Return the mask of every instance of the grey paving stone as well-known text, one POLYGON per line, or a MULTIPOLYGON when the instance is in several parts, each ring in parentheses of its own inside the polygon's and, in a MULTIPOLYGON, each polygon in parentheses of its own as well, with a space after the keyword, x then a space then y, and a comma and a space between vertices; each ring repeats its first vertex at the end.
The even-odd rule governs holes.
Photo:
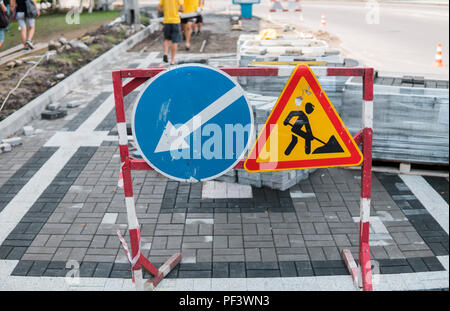
POLYGON ((181 236, 171 236, 167 238, 167 248, 170 249, 180 249, 183 237, 181 236))
POLYGON ((429 257, 434 256, 434 253, 430 250, 423 250, 421 251, 402 251, 403 255, 407 258, 425 257, 429 257))
POLYGON ((305 261, 309 260, 309 256, 306 254, 278 254, 278 260, 280 263, 286 261, 305 261))
POLYGON ((306 234, 316 234, 316 232, 313 224, 311 223, 300 223, 301 231, 301 233, 306 234))
MULTIPOLYGON (((42 261, 49 261, 51 260, 53 255, 51 254, 26 254, 26 253, 21 256, 21 259, 25 260, 42 261)), ((39 275, 31 275, 34 276, 41 276, 39 275)), ((9 257, 12 255, 10 254, 8 257, 9 257)))
POLYGON ((229 264, 230 274, 230 278, 245 278, 246 276, 245 263, 241 262, 230 262, 229 264))
POLYGON ((246 235, 256 235, 257 233, 256 224, 243 224, 243 234, 246 235))
POLYGON ((199 224, 186 224, 184 228, 184 235, 199 235, 199 224))
POLYGON ((277 259, 276 251, 275 248, 261 248, 260 250, 261 254, 261 258, 263 262, 275 262, 277 259))
POLYGON ((70 254, 69 259, 69 260, 73 260, 82 261, 87 251, 87 248, 79 247, 75 248, 73 248, 70 254))
POLYGON ((241 236, 229 236, 228 239, 228 244, 230 248, 243 248, 244 246, 243 237, 241 236))
POLYGON ((22 259, 27 249, 27 247, 22 247, 18 246, 16 247, 12 247, 8 254, 7 253, 6 259, 11 260, 17 260, 22 259))
POLYGON ((254 262, 261 261, 261 257, 260 250, 257 248, 246 248, 244 249, 245 253, 245 261, 248 262, 254 262))
POLYGON ((389 258, 389 256, 387 252, 385 251, 384 247, 380 246, 371 246, 370 251, 371 253, 371 257, 375 259, 385 259, 389 258))
POLYGON ((315 261, 326 260, 326 258, 322 248, 320 247, 308 247, 308 252, 311 260, 315 261))
POLYGON ((49 261, 34 261, 34 262, 27 274, 27 276, 34 276, 39 277, 43 275, 49 263, 49 261))
POLYGON ((212 247, 212 241, 208 242, 183 242, 182 245, 182 249, 197 249, 206 248, 208 249, 212 247))
POLYGON ((409 258, 407 259, 408 263, 414 271, 415 272, 425 272, 429 271, 428 267, 425 263, 422 258, 409 258))
POLYGON ((341 257, 341 255, 337 247, 323 247, 323 250, 328 261, 329 260, 339 260, 341 257))
POLYGON ((389 257, 389 258, 394 259, 401 258, 405 258, 405 257, 399 248, 395 245, 390 245, 388 246, 384 246, 384 248, 389 257))
POLYGON ((208 262, 211 263, 212 261, 212 256, 213 250, 211 249, 198 249, 196 259, 198 263, 204 262, 208 262))
POLYGON ((50 236, 51 235, 38 234, 34 239, 31 245, 32 246, 45 246, 50 236))
POLYGON ((213 263, 213 271, 212 277, 215 278, 228 278, 230 275, 229 267, 228 263, 224 263, 217 262, 213 263))
POLYGON ((242 255, 238 254, 232 255, 216 255, 214 252, 213 254, 213 261, 216 262, 240 262, 245 261, 245 257, 242 253, 242 255))
POLYGON ((280 270, 247 270, 247 277, 250 278, 273 277, 280 277, 280 270))
POLYGON ((290 245, 290 241, 288 237, 288 235, 273 235, 273 239, 274 243, 277 248, 280 247, 289 247, 290 245))
POLYGON ((18 263, 11 274, 11 275, 20 276, 26 276, 34 263, 34 261, 20 260, 18 263))
POLYGON ((263 223, 258 223, 257 225, 257 229, 258 235, 271 234, 272 234, 272 228, 269 224, 263 223))

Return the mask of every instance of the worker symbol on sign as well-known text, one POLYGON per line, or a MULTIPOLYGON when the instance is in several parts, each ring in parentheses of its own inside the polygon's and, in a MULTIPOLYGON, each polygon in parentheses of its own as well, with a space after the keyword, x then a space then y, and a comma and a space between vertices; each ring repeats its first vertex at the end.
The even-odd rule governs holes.
POLYGON ((286 118, 283 123, 286 126, 291 126, 292 138, 290 143, 284 152, 286 156, 289 156, 297 144, 298 142, 298 136, 305 140, 305 154, 309 155, 311 152, 311 143, 314 139, 318 141, 324 145, 315 149, 312 154, 327 153, 339 153, 344 151, 339 144, 333 134, 327 143, 324 142, 318 138, 314 137, 308 115, 314 112, 314 105, 309 102, 305 104, 305 111, 297 110, 291 111, 286 118), (294 124, 289 123, 293 117, 298 117, 294 124))

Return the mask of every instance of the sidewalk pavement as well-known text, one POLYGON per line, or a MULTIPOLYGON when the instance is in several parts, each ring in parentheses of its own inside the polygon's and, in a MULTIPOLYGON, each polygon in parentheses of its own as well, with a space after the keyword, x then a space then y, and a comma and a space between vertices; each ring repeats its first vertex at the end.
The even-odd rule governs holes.
MULTIPOLYGON (((351 278, 340 255, 342 248, 349 248, 356 258, 358 253, 360 179, 358 171, 334 168, 317 170, 309 179, 286 191, 239 186, 243 191, 229 191, 224 198, 223 187, 237 187, 211 182, 189 184, 169 180, 154 171, 133 171, 133 177, 137 214, 141 226, 143 254, 158 266, 176 252, 182 252, 183 260, 156 289, 161 290, 354 290, 351 278)), ((23 138, 25 144, 14 148, 12 152, 0 154, 0 290, 128 290, 133 289, 129 264, 115 232, 118 228, 127 239, 127 221, 123 190, 117 187, 120 164, 113 101, 111 71, 115 69, 161 66, 162 53, 125 53, 120 62, 105 63, 103 69, 83 85, 76 86, 63 98, 63 103, 78 102, 82 105, 69 110, 68 116, 58 120, 35 120, 30 124, 38 131, 32 136, 23 138), (79 284, 72 278, 79 266, 79 284)), ((448 288, 448 179, 378 173, 373 175, 370 243, 375 275, 374 288, 380 290, 411 290, 448 288), (420 192, 426 188, 438 202, 431 202, 420 192)), ((131 115, 132 104, 139 91, 135 91, 126 97, 127 118, 131 115)))

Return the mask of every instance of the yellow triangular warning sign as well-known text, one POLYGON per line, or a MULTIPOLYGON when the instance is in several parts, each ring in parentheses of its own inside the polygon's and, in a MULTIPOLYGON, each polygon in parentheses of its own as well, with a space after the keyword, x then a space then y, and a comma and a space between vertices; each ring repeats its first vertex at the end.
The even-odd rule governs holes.
POLYGON ((363 157, 358 147, 309 67, 304 65, 298 65, 294 71, 276 103, 265 125, 244 164, 245 169, 250 172, 261 171, 271 171, 304 168, 343 166, 352 166, 361 164, 363 157))

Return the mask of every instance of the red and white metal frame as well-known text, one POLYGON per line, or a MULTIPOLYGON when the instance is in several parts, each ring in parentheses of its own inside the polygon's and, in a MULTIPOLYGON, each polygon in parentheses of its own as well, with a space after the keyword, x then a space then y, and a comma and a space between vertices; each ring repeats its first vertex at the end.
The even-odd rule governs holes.
MULTIPOLYGON (((162 279, 181 259, 181 254, 174 254, 159 270, 150 263, 140 252, 140 232, 134 204, 131 170, 153 170, 144 160, 131 158, 129 154, 124 105, 124 97, 151 78, 168 68, 162 67, 152 67, 144 69, 124 69, 113 72, 113 81, 118 134, 126 205, 128 218, 131 246, 132 269, 137 288, 142 290, 143 282, 141 268, 142 266, 154 276, 152 280, 152 287, 156 286, 162 279), (122 79, 132 79, 123 85, 122 79)), ((373 85, 374 73, 373 68, 318 67, 312 66, 312 70, 317 77, 328 76, 359 76, 363 78, 362 123, 363 128, 354 137, 357 144, 362 146, 363 158, 361 173, 360 228, 359 245, 359 267, 358 269, 349 250, 343 250, 342 255, 356 284, 361 284, 363 290, 372 290, 372 282, 369 240, 369 228, 371 189, 372 148, 373 124, 373 85)), ((290 76, 295 67, 232 67, 230 68, 218 68, 231 76, 290 76)), ((243 170, 243 159, 234 168, 243 170)))

